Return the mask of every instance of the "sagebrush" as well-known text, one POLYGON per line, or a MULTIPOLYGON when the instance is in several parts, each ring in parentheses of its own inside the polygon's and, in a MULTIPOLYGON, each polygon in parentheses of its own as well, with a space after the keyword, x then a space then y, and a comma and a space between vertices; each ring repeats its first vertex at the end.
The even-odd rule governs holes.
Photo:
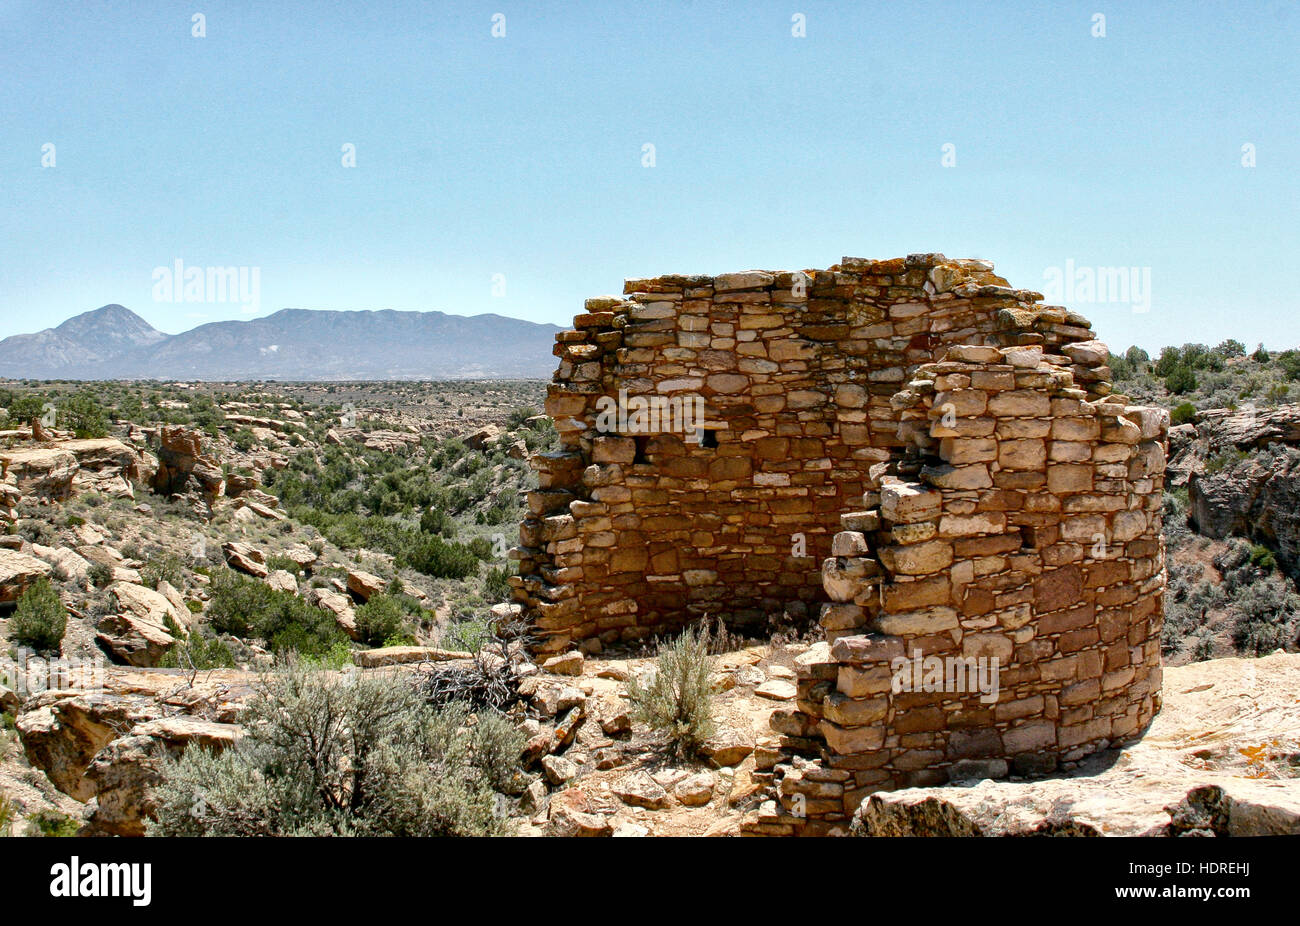
POLYGON ((645 684, 634 678, 627 685, 634 718, 665 734, 678 755, 685 757, 696 753, 716 728, 713 712, 713 693, 710 680, 713 664, 710 654, 711 640, 707 627, 687 629, 670 644, 661 646, 652 677, 645 684))
POLYGON ((403 677, 388 674, 344 675, 293 663, 263 678, 243 720, 246 736, 221 754, 195 747, 162 765, 162 781, 155 791, 156 819, 147 826, 151 835, 279 836, 288 835, 418 836, 503 834, 505 828, 500 792, 518 790, 523 738, 502 716, 486 712, 477 716, 453 705, 436 711, 425 704, 403 677))

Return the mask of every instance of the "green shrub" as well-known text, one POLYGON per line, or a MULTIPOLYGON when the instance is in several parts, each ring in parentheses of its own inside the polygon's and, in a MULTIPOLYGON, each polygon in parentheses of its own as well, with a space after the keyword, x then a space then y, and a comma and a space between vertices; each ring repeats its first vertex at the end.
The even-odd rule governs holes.
POLYGON ((1245 345, 1235 339, 1226 339, 1214 348, 1214 351, 1221 356, 1227 358, 1239 358, 1245 356, 1245 345))
MULTIPOLYGON (((437 535, 422 534, 414 546, 398 556, 399 566, 406 566, 431 577, 461 579, 477 573, 479 560, 474 551, 459 543, 448 543, 437 535)), ((490 554, 490 542, 488 548, 490 554)))
POLYGON ((108 419, 106 413, 93 394, 86 392, 79 392, 63 400, 58 407, 57 416, 59 425, 65 429, 72 430, 77 438, 102 438, 108 435, 108 419))
POLYGON ((511 587, 508 580, 511 573, 507 568, 490 568, 484 578, 482 586, 482 598, 489 603, 497 603, 507 601, 511 595, 511 587))
POLYGON ((1182 402, 1171 411, 1171 425, 1179 425, 1191 422, 1194 418, 1197 410, 1191 402, 1182 402))
POLYGON ((1284 374, 1288 379, 1293 380, 1300 379, 1300 351, 1288 350, 1280 353, 1276 359, 1284 374))
POLYGON ((331 612, 309 604, 295 594, 272 588, 264 582, 242 576, 229 569, 215 572, 212 577, 209 602, 206 611, 213 629, 219 633, 228 633, 239 638, 258 637, 267 641, 276 653, 296 652, 305 655, 321 655, 327 653, 345 637, 331 612))
POLYGON ((468 619, 455 621, 443 629, 439 642, 441 646, 450 649, 473 653, 479 652, 483 645, 491 640, 492 635, 491 628, 485 619, 468 619))
POLYGON ((45 400, 43 396, 37 393, 28 393, 17 397, 11 401, 7 407, 9 421, 7 422, 11 427, 22 426, 29 426, 33 420, 41 417, 44 412, 45 400))
POLYGON ((1166 388, 1175 395, 1180 395, 1193 391, 1197 388, 1198 382, 1192 368, 1185 365, 1179 365, 1173 369, 1165 379, 1166 388))
POLYGON ((635 678, 628 682, 629 696, 635 718, 664 733, 680 757, 693 755, 715 729, 710 678, 713 661, 709 654, 710 636, 707 628, 688 628, 670 645, 661 646, 653 677, 645 686, 635 678))
POLYGON ((17 806, 4 794, 0 791, 0 838, 7 838, 13 836, 13 825, 19 817, 17 806))
POLYGON ((455 535, 455 524, 448 512, 442 508, 431 507, 423 512, 420 517, 420 530, 427 534, 436 534, 449 539, 455 535))
POLYGON ((515 430, 524 425, 527 418, 538 416, 539 412, 536 408, 528 406, 513 408, 508 416, 506 428, 511 431, 515 430))
POLYGON ((30 822, 36 825, 37 833, 30 834, 44 837, 75 837, 80 827, 74 818, 55 810, 42 810, 30 817, 30 822))
POLYGON ((165 759, 156 793, 157 818, 146 825, 151 836, 269 836, 282 835, 423 836, 500 834, 506 830, 497 790, 517 787, 523 738, 498 717, 472 717, 462 708, 431 709, 399 676, 368 674, 347 678, 300 665, 292 665, 262 680, 243 718, 245 738, 220 754, 192 746, 178 759, 165 759))
POLYGON ((371 646, 379 646, 398 634, 404 622, 405 611, 394 598, 384 594, 375 594, 355 611, 356 624, 361 642, 371 646))
POLYGON ((352 649, 346 640, 341 639, 335 642, 328 651, 322 654, 302 656, 301 660, 304 665, 315 668, 337 671, 350 667, 354 664, 352 649))
POLYGON ((519 503, 511 493, 503 493, 480 513, 477 519, 479 523, 490 525, 498 525, 517 521, 520 513, 519 503))
POLYGON ((159 557, 153 558, 142 567, 140 573, 142 583, 147 587, 156 589, 159 582, 166 581, 174 587, 179 588, 183 586, 184 576, 181 560, 174 554, 168 553, 159 557))
POLYGON ((1204 472, 1210 475, 1216 474, 1232 467, 1250 457, 1249 451, 1232 448, 1228 448, 1211 456, 1205 463, 1204 472))
POLYGON ((58 650, 66 629, 67 617, 66 610, 58 594, 46 578, 37 579, 19 598, 16 609, 9 623, 9 637, 16 642, 40 652, 53 652, 58 650))
POLYGON ((1276 568, 1276 562, 1274 554, 1267 546, 1256 544, 1251 546, 1250 558, 1250 562, 1253 566, 1270 572, 1276 568))
POLYGON ((193 425, 214 437, 219 433, 220 426, 224 423, 225 415, 210 396, 200 395, 189 399, 189 409, 193 425))
POLYGON ((202 671, 221 668, 234 668, 238 664, 229 646, 218 637, 207 637, 196 631, 183 638, 165 653, 158 664, 162 667, 198 670, 202 671))
POLYGON ((303 572, 303 567, 296 561, 286 556, 280 555, 269 555, 266 560, 266 566, 269 571, 283 570, 300 577, 303 572))
POLYGON ((1240 652, 1255 655, 1263 655, 1278 649, 1295 651, 1300 640, 1300 597, 1278 576, 1272 575, 1263 579, 1241 584, 1236 590, 1232 602, 1234 617, 1232 628, 1233 643, 1240 652))
POLYGON ((1162 349, 1158 358, 1153 367, 1153 373, 1157 376, 1163 378, 1171 374, 1182 362, 1181 352, 1177 347, 1167 346, 1162 349))

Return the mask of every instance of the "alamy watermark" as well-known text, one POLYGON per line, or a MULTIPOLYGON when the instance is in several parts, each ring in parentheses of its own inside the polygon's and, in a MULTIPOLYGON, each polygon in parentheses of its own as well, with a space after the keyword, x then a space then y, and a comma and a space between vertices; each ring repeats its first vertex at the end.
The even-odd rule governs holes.
POLYGON ((628 396, 626 389, 620 389, 617 399, 611 396, 601 396, 597 401, 596 429, 602 433, 633 434, 680 433, 690 440, 700 444, 704 436, 704 398, 698 395, 648 396, 628 396))
POLYGON ((1065 305, 1092 304, 1110 304, 1129 305, 1134 313, 1147 313, 1151 306, 1151 266, 1077 266, 1073 259, 1067 259, 1063 266, 1048 266, 1043 273, 1044 284, 1043 293, 1048 300, 1065 305))
POLYGON ((980 703, 991 704, 999 699, 1000 662, 998 657, 953 656, 923 655, 922 650, 914 650, 912 657, 900 656, 891 660, 891 689, 894 694, 905 692, 950 693, 967 693, 980 692, 980 703))
POLYGON ((74 690, 97 691, 103 690, 106 679, 106 663, 102 656, 89 659, 44 658, 27 649, 19 649, 16 659, 8 656, 0 656, 0 685, 9 688, 23 699, 50 690, 74 690))
POLYGON ((157 266, 152 272, 154 302, 202 304, 216 304, 231 303, 239 305, 245 312, 256 313, 260 308, 260 267, 236 266, 186 266, 181 258, 176 258, 171 266, 157 266))

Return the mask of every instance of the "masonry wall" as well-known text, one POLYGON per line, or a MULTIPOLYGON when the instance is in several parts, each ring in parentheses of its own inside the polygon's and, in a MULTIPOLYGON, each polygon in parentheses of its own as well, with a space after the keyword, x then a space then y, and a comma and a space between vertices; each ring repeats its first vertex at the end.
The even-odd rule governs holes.
MULTIPOLYGON (((626 281, 624 296, 590 299, 572 329, 557 335, 558 369, 546 401, 561 438, 561 451, 533 458, 541 487, 529 497, 530 515, 521 526, 515 596, 531 619, 544 651, 638 639, 674 629, 707 614, 754 633, 781 615, 813 624, 825 599, 821 567, 845 512, 860 508, 871 468, 900 456, 910 439, 898 429, 906 414, 894 398, 918 369, 954 345, 1043 344, 1050 349, 1093 338, 1087 319, 1058 307, 1041 306, 1038 293, 1011 288, 985 261, 957 261, 931 254, 883 261, 847 259, 828 270, 664 277, 626 281), (702 446, 673 431, 622 433, 599 428, 599 401, 626 391, 627 396, 703 397, 708 438, 702 446)), ((1090 368, 1080 374, 1104 389, 1106 376, 1090 368)))
POLYGON ((562 449, 532 458, 540 480, 521 530, 514 590, 544 652, 641 639, 709 614, 750 631, 783 614, 824 637, 798 659, 798 701, 772 715, 773 739, 758 746, 758 776, 769 775, 775 796, 746 821, 747 832, 773 834, 835 832, 873 790, 1051 770, 1139 735, 1159 708, 1164 569, 1161 511, 1169 416, 1112 394, 1107 350, 1084 319, 994 275, 990 264, 928 254, 887 261, 847 259, 825 271, 743 273, 628 280, 624 296, 593 299, 556 342, 559 367, 546 399, 562 449), (648 428, 602 418, 599 411, 620 396, 702 400, 707 440, 695 444, 670 421, 648 428), (991 689, 974 683, 990 664, 998 669, 991 689), (938 666, 930 685, 921 667, 938 666))
POLYGON ((798 705, 773 716, 782 755, 817 756, 816 761, 777 764, 779 801, 749 822, 757 832, 826 831, 844 823, 865 797, 875 790, 944 783, 950 780, 1046 772, 1137 736, 1159 710, 1164 576, 1161 503, 1168 419, 1165 411, 1128 405, 1124 397, 1098 397, 1075 385, 1076 372, 1090 380, 1106 361, 1104 346, 1091 342, 1063 347, 1063 355, 1044 354, 1042 348, 953 347, 941 362, 924 365, 894 399, 914 446, 896 460, 872 469, 862 511, 846 513, 823 572, 828 600, 821 613, 827 639, 800 658, 798 705), (933 690, 899 690, 899 660, 922 655, 956 668, 933 690), (969 684, 975 664, 996 658, 1000 671, 992 700, 969 684))

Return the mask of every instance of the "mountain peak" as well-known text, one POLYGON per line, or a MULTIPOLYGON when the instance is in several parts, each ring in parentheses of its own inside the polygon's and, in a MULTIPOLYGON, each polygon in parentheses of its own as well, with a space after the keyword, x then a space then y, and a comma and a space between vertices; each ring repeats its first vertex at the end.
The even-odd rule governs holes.
POLYGON ((77 337, 92 334, 106 336, 114 340, 128 340, 135 344, 153 343, 166 337, 136 313, 119 304, 110 304, 76 315, 51 330, 67 336, 77 337))
POLYGON ((56 327, 33 334, 16 335, 0 341, 0 375, 25 378, 254 380, 333 380, 543 378, 551 372, 554 337, 559 328, 491 314, 468 317, 429 311, 284 309, 256 319, 211 322, 176 335, 166 335, 124 306, 111 304, 74 316, 56 327))

